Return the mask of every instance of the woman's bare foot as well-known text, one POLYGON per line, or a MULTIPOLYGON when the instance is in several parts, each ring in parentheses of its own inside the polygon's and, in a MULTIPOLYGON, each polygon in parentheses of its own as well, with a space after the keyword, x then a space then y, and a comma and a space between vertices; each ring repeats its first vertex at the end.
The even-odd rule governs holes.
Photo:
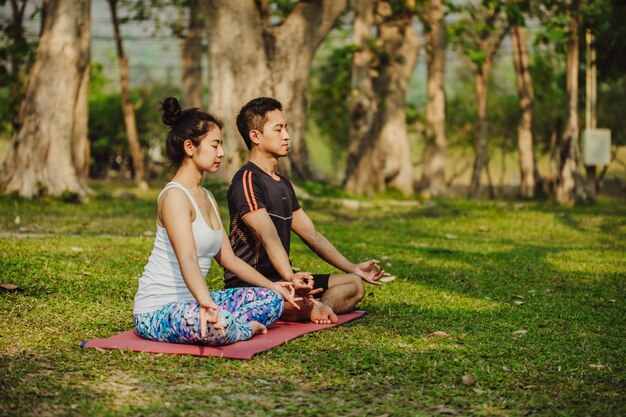
POLYGON ((338 319, 337 316, 329 306, 319 303, 315 305, 311 311, 310 317, 310 321, 317 324, 326 324, 337 323, 338 319))
POLYGON ((250 325, 253 331, 253 335, 260 334, 267 334, 267 330, 266 326, 265 326, 259 322, 255 321, 250 321, 248 324, 250 325))

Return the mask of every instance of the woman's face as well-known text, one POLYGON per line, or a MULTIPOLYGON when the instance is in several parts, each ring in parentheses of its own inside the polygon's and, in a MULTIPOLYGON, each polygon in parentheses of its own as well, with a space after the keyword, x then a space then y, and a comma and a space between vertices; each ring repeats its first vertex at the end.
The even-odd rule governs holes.
POLYGON ((222 139, 221 130, 219 127, 215 126, 202 138, 200 143, 196 148, 193 159, 199 169, 205 172, 212 173, 216 172, 220 165, 221 159, 224 155, 222 145, 222 139))

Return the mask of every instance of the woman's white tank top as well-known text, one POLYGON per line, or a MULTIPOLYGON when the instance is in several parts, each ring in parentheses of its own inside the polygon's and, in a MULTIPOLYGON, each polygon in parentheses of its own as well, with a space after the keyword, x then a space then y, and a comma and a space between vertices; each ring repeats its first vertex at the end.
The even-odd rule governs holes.
MULTIPOLYGON (((165 305, 174 302, 193 302, 195 299, 186 285, 182 276, 179 264, 165 228, 157 224, 157 231, 153 249, 139 281, 139 287, 136 293, 133 314, 142 314, 156 310, 165 305)), ((157 200, 158 201, 166 190, 176 188, 183 190, 190 200, 195 210, 196 217, 192 224, 192 230, 197 252, 200 269, 204 277, 208 272, 212 258, 219 252, 223 238, 222 224, 220 220, 220 229, 215 231, 206 223, 195 201, 191 195, 181 184, 170 182, 164 187, 157 200)), ((220 219, 217 207, 213 197, 208 190, 203 188, 211 202, 217 218, 220 219)))

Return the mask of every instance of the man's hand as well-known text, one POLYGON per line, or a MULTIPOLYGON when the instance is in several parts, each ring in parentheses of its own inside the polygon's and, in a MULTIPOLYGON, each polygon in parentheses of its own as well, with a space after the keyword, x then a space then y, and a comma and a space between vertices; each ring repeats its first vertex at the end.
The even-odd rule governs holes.
POLYGON ((314 282, 312 274, 305 272, 297 272, 287 278, 286 281, 290 282, 295 290, 306 289, 312 290, 314 282))
POLYGON ((356 265, 353 273, 355 274, 367 282, 374 285, 382 285, 378 281, 381 277, 386 276, 390 276, 390 274, 385 272, 380 267, 380 262, 375 259, 370 259, 372 260, 365 261, 356 265))
POLYGON ((296 297, 295 288, 291 282, 281 281, 274 283, 274 290, 280 294, 285 301, 292 305, 299 310, 300 308, 296 302, 304 299, 301 297, 296 297))
POLYGON ((225 330, 220 318, 219 309, 216 303, 210 298, 209 299, 199 303, 200 305, 199 324, 202 338, 206 338, 206 330, 208 324, 212 324, 214 328, 219 330, 222 335, 225 335, 225 330))

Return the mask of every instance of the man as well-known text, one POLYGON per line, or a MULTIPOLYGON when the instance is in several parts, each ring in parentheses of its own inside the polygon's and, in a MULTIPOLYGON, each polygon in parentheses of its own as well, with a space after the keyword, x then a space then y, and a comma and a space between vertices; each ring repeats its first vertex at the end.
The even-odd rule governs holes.
MULTIPOLYGON (((337 315, 351 311, 364 296, 363 280, 376 285, 380 277, 388 275, 381 270, 378 261, 373 259, 357 264, 350 262, 319 232, 299 204, 292 186, 288 179, 276 172, 279 158, 287 156, 289 149, 289 136, 281 103, 272 98, 262 97, 251 101, 243 107, 237 117, 237 127, 249 150, 249 160, 234 176, 228 191, 228 202, 230 214, 230 243, 237 255, 272 281, 288 281, 301 293, 321 295, 321 303, 314 301, 309 310, 302 309, 312 322, 323 324, 337 322, 337 315), (306 272, 294 273, 289 258, 291 231, 295 232, 319 257, 346 274, 312 275, 306 272)), ((249 285, 227 271, 224 279, 226 288, 240 287, 249 285)), ((286 304, 287 315, 290 306, 286 304)))

